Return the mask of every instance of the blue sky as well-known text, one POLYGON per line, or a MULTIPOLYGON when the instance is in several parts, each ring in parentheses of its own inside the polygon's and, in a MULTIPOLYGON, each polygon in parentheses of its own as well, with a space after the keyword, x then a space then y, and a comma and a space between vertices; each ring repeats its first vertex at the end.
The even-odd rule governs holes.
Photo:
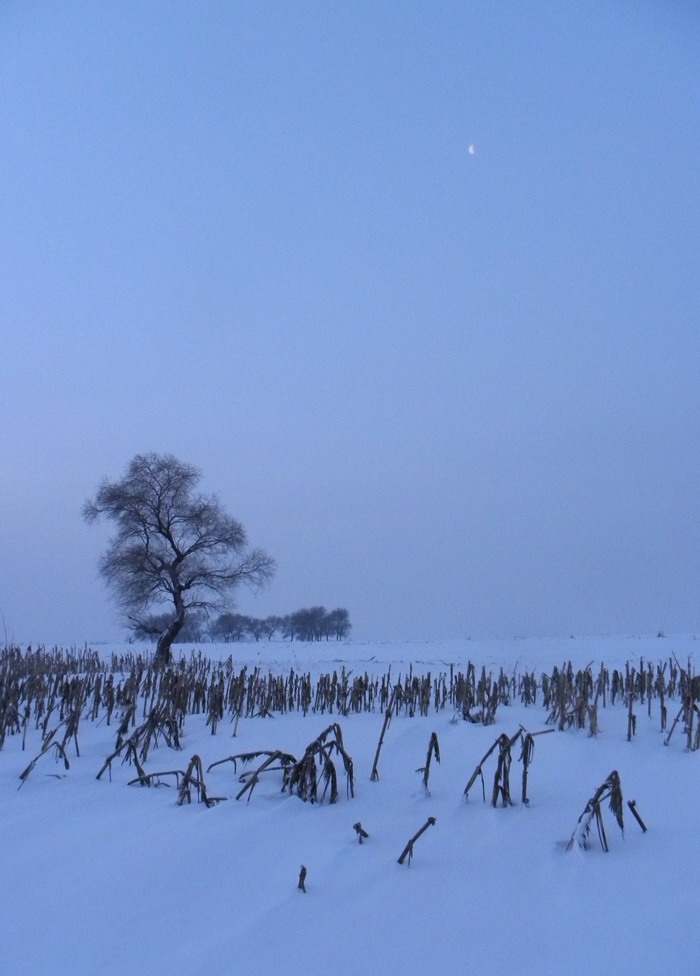
POLYGON ((610 2, 266 3, 6 0, 0 11, 0 312, 2 327, 0 542, 0 606, 10 635, 22 640, 75 641, 117 638, 124 632, 95 568, 106 534, 81 523, 80 508, 103 477, 118 478, 136 452, 170 452, 204 471, 203 483, 279 562, 278 576, 264 595, 239 597, 239 610, 261 616, 312 604, 348 606, 358 639, 676 631, 699 629, 700 478, 699 421, 700 14, 693 2, 610 2))

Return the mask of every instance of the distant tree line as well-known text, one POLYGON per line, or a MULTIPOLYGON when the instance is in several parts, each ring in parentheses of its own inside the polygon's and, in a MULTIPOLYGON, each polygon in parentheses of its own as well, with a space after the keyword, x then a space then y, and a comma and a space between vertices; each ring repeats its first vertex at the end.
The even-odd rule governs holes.
MULTIPOLYGON (((264 639, 270 641, 276 636, 284 639, 301 641, 342 640, 349 636, 351 628, 348 609, 338 608, 328 611, 322 605, 308 608, 303 608, 285 616, 270 616, 261 619, 232 612, 224 612, 211 619, 202 611, 192 610, 186 615, 184 623, 175 639, 175 643, 197 643, 207 641, 228 643, 250 639, 257 641, 264 639)), ((172 614, 153 614, 134 624, 132 631, 133 639, 140 641, 156 641, 169 625, 172 614)))

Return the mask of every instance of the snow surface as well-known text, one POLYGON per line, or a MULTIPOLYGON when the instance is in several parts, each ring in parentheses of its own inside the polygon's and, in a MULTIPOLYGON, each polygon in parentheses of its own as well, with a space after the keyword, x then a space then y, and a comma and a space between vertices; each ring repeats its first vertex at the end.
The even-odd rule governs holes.
MULTIPOLYGON (((231 973, 292 976, 474 972, 481 974, 613 974, 697 976, 700 969, 696 915, 700 855, 697 840, 700 754, 686 753, 681 729, 665 749, 656 701, 651 714, 637 706, 638 735, 628 743, 626 709, 621 705, 599 711, 600 735, 565 730, 537 738, 529 779, 530 805, 495 809, 483 802, 478 784, 466 802, 462 792, 475 766, 499 733, 547 729, 542 705, 500 707, 490 727, 454 720, 450 709, 424 717, 395 717, 387 732, 375 783, 369 777, 383 717, 379 712, 340 718, 346 748, 355 761, 355 799, 346 798, 343 777, 338 804, 311 805, 280 791, 279 773, 262 778, 248 803, 233 799, 240 786, 230 763, 206 775, 208 793, 231 798, 208 810, 202 803, 179 807, 174 789, 128 787, 134 768, 114 763, 112 780, 95 778, 115 739, 115 724, 82 722, 79 759, 70 751, 70 771, 45 756, 19 790, 19 774, 38 750, 39 734, 33 733, 23 753, 20 736, 8 737, 0 756, 0 842, 2 846, 0 973, 21 976, 231 973), (627 811, 624 838, 605 808, 609 852, 564 848, 588 799, 613 768, 619 771, 625 800, 634 798, 650 830, 643 834, 627 811), (438 734, 442 762, 431 769, 429 797, 419 775, 432 731, 438 734), (437 821, 417 842, 411 867, 396 863, 403 846, 430 815, 437 821), (352 828, 359 820, 371 836, 360 846, 352 828), (296 888, 301 863, 307 867, 306 895, 296 888)), ((293 667, 320 673, 345 666, 356 671, 433 672, 453 664, 540 671, 570 659, 577 666, 665 660, 674 652, 684 664, 699 645, 690 637, 616 638, 386 644, 262 644, 203 646, 204 653, 276 670, 293 667)), ((195 752, 208 764, 232 754, 259 749, 282 749, 298 755, 337 715, 289 715, 241 720, 236 738, 227 719, 213 737, 200 715, 187 717, 182 754, 162 746, 150 754, 146 770, 183 768, 195 752)), ((512 773, 514 799, 519 796, 520 768, 515 751, 512 773)), ((496 764, 485 765, 487 790, 496 764)), ((669 724, 679 704, 669 702, 669 724)))

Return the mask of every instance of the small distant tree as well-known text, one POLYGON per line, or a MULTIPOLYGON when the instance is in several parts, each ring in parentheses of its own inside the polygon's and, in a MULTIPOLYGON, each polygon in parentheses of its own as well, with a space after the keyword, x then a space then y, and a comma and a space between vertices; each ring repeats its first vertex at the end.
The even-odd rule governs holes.
POLYGON ((299 640, 306 641, 320 641, 326 634, 326 622, 328 615, 326 609, 321 605, 297 610, 292 616, 295 637, 299 640))
POLYGON ((155 659, 161 666, 172 661, 171 647, 184 625, 187 613, 193 611, 207 612, 221 605, 241 583, 256 588, 268 582, 274 573, 275 562, 261 549, 249 550, 244 526, 225 512, 216 496, 205 496, 195 491, 202 476, 197 469, 180 461, 172 455, 152 453, 134 456, 123 479, 115 482, 103 480, 94 499, 84 504, 83 515, 89 524, 103 517, 115 525, 117 531, 99 562, 100 572, 132 625, 139 626, 158 607, 165 605, 172 613, 170 621, 158 638, 155 659))
POLYGON ((314 607, 310 608, 303 608, 295 612, 292 616, 294 624, 295 634, 295 638, 301 641, 312 641, 320 639, 322 621, 325 614, 325 608, 321 607, 314 607))
POLYGON ((351 626, 347 609, 341 608, 328 612, 321 606, 303 608, 282 618, 271 618, 278 621, 275 631, 280 633, 284 639, 306 641, 318 641, 334 637, 337 641, 345 638, 350 634, 351 626))
POLYGON ((326 622, 327 633, 335 637, 336 640, 342 640, 349 636, 351 626, 348 609, 343 608, 336 608, 327 615, 326 622))
POLYGON ((218 616, 211 629, 212 638, 216 640, 222 640, 227 643, 241 640, 248 630, 250 619, 246 616, 230 612, 226 612, 218 616))
POLYGON ((262 621, 263 634, 270 642, 276 633, 281 630, 283 622, 282 618, 278 616, 269 616, 262 621))
POLYGON ((296 614, 289 614, 281 618, 280 626, 279 629, 282 636, 286 639, 293 641, 297 634, 296 629, 296 614))
POLYGON ((264 621, 257 618, 249 618, 247 629, 248 634, 253 637, 257 643, 264 634, 264 621))

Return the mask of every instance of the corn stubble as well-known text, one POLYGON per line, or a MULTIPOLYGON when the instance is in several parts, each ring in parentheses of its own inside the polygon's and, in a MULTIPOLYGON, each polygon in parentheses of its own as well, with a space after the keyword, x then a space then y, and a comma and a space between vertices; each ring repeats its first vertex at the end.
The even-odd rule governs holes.
POLYGON ((431 763, 433 756, 438 764, 440 763, 440 749, 436 732, 432 732, 429 742, 425 766, 417 768, 416 772, 423 774, 422 781, 426 796, 430 796, 429 787, 429 779, 431 763))
MULTIPOLYGON (((621 831, 624 835, 624 826, 623 799, 620 778, 617 771, 613 770, 588 801, 566 846, 566 850, 570 851, 576 846, 583 849, 588 849, 594 823, 603 852, 609 852, 609 846, 603 820, 602 805, 605 800, 609 800, 609 807, 621 831)), ((636 801, 629 801, 628 806, 642 830, 646 832, 647 828, 636 809, 636 801)))
MULTIPOLYGON (((575 669, 569 661, 547 672, 491 672, 468 661, 463 671, 452 663, 437 674, 414 674, 411 666, 404 675, 357 673, 344 668, 316 676, 291 669, 282 675, 259 667, 237 669, 232 658, 215 662, 196 652, 166 668, 155 668, 151 655, 131 652, 104 659, 89 650, 6 647, 0 650, 0 751, 9 737, 20 737, 23 752, 35 736, 41 745, 20 775, 20 788, 48 756, 69 772, 73 753, 80 758, 79 733, 85 722, 115 726, 115 744, 96 776, 111 775, 116 760, 135 768, 132 786, 174 786, 180 806, 197 801, 210 807, 224 798, 209 796, 201 757, 194 755, 186 766, 161 764, 159 773, 147 770, 154 749, 163 746, 179 753, 187 716, 202 715, 214 736, 226 722, 236 735, 240 722, 290 713, 329 716, 331 722, 307 747, 300 758, 282 750, 237 753, 210 765, 206 773, 229 761, 240 776, 236 799, 250 798, 263 776, 281 774, 281 789, 311 803, 338 802, 343 774, 348 798, 354 796, 355 768, 344 744, 340 724, 331 718, 363 713, 383 716, 370 779, 379 780, 379 761, 392 720, 452 711, 455 721, 489 726, 497 721, 500 710, 516 702, 526 707, 538 705, 546 709, 548 731, 581 731, 599 735, 602 714, 626 722, 628 746, 633 749, 640 719, 657 717, 667 746, 678 729, 683 729, 683 746, 690 753, 700 750, 700 682, 690 660, 683 667, 674 654, 656 664, 642 660, 618 670, 601 666, 575 669), (670 707, 677 711, 669 730, 667 720, 670 707)), ((493 754, 495 763, 488 796, 493 807, 514 805, 512 781, 513 748, 520 742, 521 803, 529 804, 529 777, 537 734, 521 729, 513 735, 500 734, 475 768, 463 792, 466 798, 480 779, 484 803, 487 795, 484 768, 493 754)), ((589 844, 594 824, 604 851, 609 849, 602 812, 607 802, 622 830, 622 793, 618 774, 614 771, 588 801, 568 846, 589 844)), ((432 762, 441 760, 437 734, 431 734, 425 764, 418 769, 427 796, 432 762)), ((413 845, 434 821, 431 817, 403 849, 402 864, 413 856, 413 845)), ((626 805, 642 830, 647 830, 633 800, 626 805)), ((358 821, 354 829, 360 843, 368 834, 358 821)))
POLYGON ((208 770, 227 762, 233 763, 235 772, 239 762, 244 765, 262 758, 262 763, 253 770, 242 773, 238 780, 244 784, 236 797, 237 801, 247 794, 249 799, 262 774, 277 771, 282 771, 282 792, 289 792, 310 803, 322 802, 328 794, 330 804, 336 803, 339 795, 338 784, 338 774, 334 758, 341 761, 346 778, 346 789, 348 798, 354 797, 354 767, 352 759, 344 748, 341 726, 334 722, 307 746, 302 757, 298 760, 291 754, 277 750, 237 754, 211 764, 208 770))
MULTIPOLYGON (((234 733, 242 720, 292 712, 346 716, 361 713, 384 713, 384 735, 393 717, 436 714, 447 709, 466 722, 488 725, 495 723, 498 710, 518 700, 527 707, 541 702, 548 711, 548 723, 559 729, 588 729, 590 734, 597 734, 599 710, 622 701, 627 707, 645 704, 649 715, 654 701, 658 703, 664 730, 669 700, 680 696, 688 746, 693 752, 700 744, 698 713, 700 682, 689 666, 682 669, 673 656, 655 668, 644 662, 623 671, 587 668, 575 671, 570 662, 538 676, 531 672, 507 674, 503 669, 494 675, 467 662, 465 671, 456 670, 454 663, 438 674, 414 675, 411 668, 397 680, 389 670, 385 675, 354 674, 346 669, 316 676, 291 670, 283 674, 236 668, 232 658, 213 662, 199 653, 184 657, 167 669, 157 669, 148 655, 126 653, 103 660, 94 651, 29 650, 8 647, 0 651, 0 749, 8 735, 26 734, 33 725, 46 736, 50 727, 64 721, 71 712, 80 720, 113 722, 114 717, 132 729, 155 713, 181 733, 187 715, 204 714, 213 735, 224 721, 230 721, 234 733)), ((378 757, 372 769, 378 779, 378 757)))
POLYGON ((552 729, 531 733, 521 727, 512 737, 503 732, 492 744, 475 768, 462 794, 468 801, 470 790, 479 779, 482 787, 482 798, 486 803, 486 790, 483 767, 493 753, 498 750, 497 762, 491 795, 491 806, 498 807, 499 799, 504 807, 513 805, 510 789, 510 772, 512 760, 512 749, 520 740, 521 750, 519 760, 523 766, 521 786, 521 802, 525 805, 529 805, 529 798, 527 794, 529 768, 533 758, 535 736, 546 734, 555 731, 552 729))

